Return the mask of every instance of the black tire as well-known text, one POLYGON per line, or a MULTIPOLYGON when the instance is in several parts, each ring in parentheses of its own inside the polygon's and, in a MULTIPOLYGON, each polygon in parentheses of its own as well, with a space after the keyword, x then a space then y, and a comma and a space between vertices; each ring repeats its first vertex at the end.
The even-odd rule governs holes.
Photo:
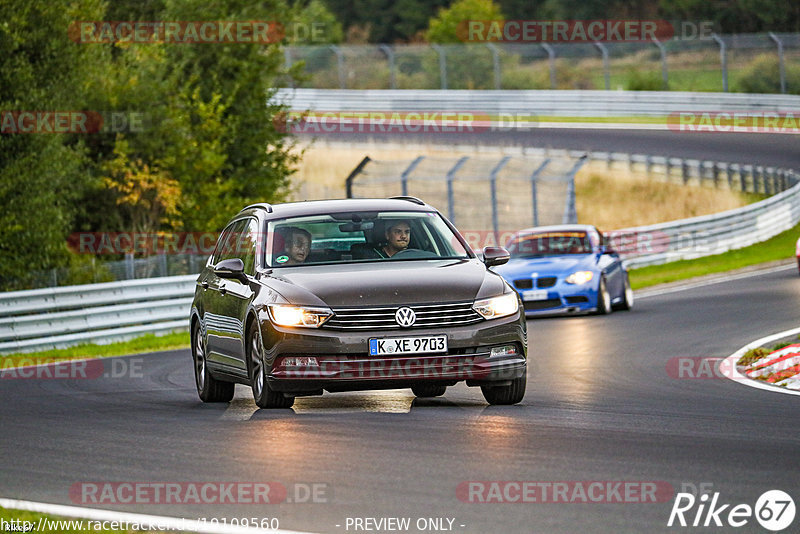
POLYGON ((491 405, 511 405, 519 403, 524 398, 526 387, 526 375, 512 380, 511 384, 507 386, 481 386, 482 393, 486 401, 491 405))
POLYGON ((626 311, 632 310, 634 303, 634 297, 633 292, 631 288, 627 272, 624 277, 624 288, 622 297, 622 301, 615 306, 615 309, 626 311))
POLYGON ((612 311, 611 304, 611 298, 607 288, 605 278, 601 278, 597 298, 597 315, 604 315, 609 313, 612 311))
POLYGON ((446 392, 447 386, 443 385, 431 384, 427 384, 423 383, 412 386, 411 389, 415 396, 421 398, 433 397, 437 397, 442 395, 446 392))
POLYGON ((248 333, 247 354, 249 361, 251 384, 254 399, 258 407, 267 409, 280 408, 291 408, 294 403, 294 397, 287 397, 282 394, 271 389, 268 384, 267 377, 266 366, 264 362, 260 330, 257 324, 253 324, 248 333))
POLYGON ((205 344, 199 324, 194 325, 192 339, 192 353, 194 365, 195 377, 195 383, 200 400, 207 403, 218 402, 228 402, 232 400, 234 394, 235 384, 231 382, 226 382, 215 379, 208 371, 206 363, 206 355, 205 344))

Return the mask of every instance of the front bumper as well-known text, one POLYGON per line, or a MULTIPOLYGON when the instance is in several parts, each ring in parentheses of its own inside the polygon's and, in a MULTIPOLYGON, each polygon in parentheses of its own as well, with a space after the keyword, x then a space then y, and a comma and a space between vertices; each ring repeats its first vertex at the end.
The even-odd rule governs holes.
POLYGON ((265 340, 270 368, 267 380, 272 390, 290 393, 308 394, 326 391, 346 391, 370 389, 405 388, 421 383, 434 383, 452 385, 460 381, 467 381, 468 385, 500 385, 525 375, 527 369, 525 320, 521 313, 514 317, 493 320, 467 326, 359 332, 319 329, 294 329, 266 326, 265 340), (373 338, 437 335, 445 333, 448 337, 448 353, 369 356, 368 339, 373 338), (283 360, 287 357, 314 357, 318 365, 287 366, 283 360), (511 345, 516 346, 516 354, 491 355, 491 347, 511 345))
POLYGON ((559 284, 558 286, 547 291, 547 299, 525 300, 525 291, 519 291, 523 300, 526 318, 543 315, 572 314, 590 313, 597 310, 598 295, 596 290, 583 286, 571 286, 567 284, 559 284))

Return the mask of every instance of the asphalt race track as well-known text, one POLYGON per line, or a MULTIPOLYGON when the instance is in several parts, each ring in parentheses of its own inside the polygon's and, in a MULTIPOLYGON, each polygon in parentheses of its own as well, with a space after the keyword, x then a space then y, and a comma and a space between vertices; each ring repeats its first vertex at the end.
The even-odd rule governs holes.
MULTIPOLYGON (((719 493, 719 503, 754 505, 762 492, 778 488, 799 499, 800 397, 749 388, 727 379, 682 379, 666 371, 672 357, 725 357, 753 339, 797 326, 800 280, 794 268, 638 300, 635 310, 604 316, 530 320, 528 392, 520 406, 487 407, 479 390, 457 385, 439 399, 414 401, 410 391, 338 394, 297 400, 294 410, 257 410, 248 389, 239 387, 231 405, 204 405, 197 400, 188 350, 106 361, 106 373, 120 375, 91 379, 21 379, 0 381, 0 451, 0 496, 51 503, 84 505, 70 498, 70 489, 83 482, 278 482, 288 489, 288 500, 302 500, 317 483, 317 503, 247 504, 116 504, 86 506, 186 518, 278 518, 283 529, 317 532, 355 532, 353 518, 408 517, 415 533, 418 518, 452 518, 451 531, 472 533, 697 531, 703 528, 666 528, 676 491, 695 486, 719 493), (649 482, 673 489, 662 502, 590 503, 581 502, 473 503, 460 501, 457 487, 467 481, 591 482, 649 482)), ((736 532, 765 532, 753 518, 736 532)), ((798 518, 787 531, 797 532, 798 518)), ((696 507, 686 517, 692 522, 696 507)))
MULTIPOLYGON (((605 152, 617 152, 677 157, 744 164, 753 164, 800 169, 800 136, 792 134, 720 133, 636 130, 536 128, 473 133, 414 133, 412 141, 416 144, 429 143, 443 144, 456 143, 481 145, 524 146, 557 148, 605 152)), ((411 135, 407 133, 385 133, 378 135, 336 133, 316 136, 321 140, 352 142, 408 142, 411 135)), ((311 140, 314 136, 300 136, 311 140)))

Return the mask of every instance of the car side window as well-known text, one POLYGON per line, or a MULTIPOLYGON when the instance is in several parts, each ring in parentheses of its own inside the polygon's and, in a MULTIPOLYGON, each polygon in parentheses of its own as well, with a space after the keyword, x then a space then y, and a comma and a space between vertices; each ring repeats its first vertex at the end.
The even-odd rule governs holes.
POLYGON ((243 260, 244 268, 244 273, 251 276, 255 274, 255 266, 257 250, 259 245, 258 237, 259 235, 257 219, 247 219, 246 226, 242 232, 238 245, 236 249, 239 257, 243 260))
POLYGON ((247 223, 247 219, 241 219, 229 224, 221 234, 216 246, 212 259, 212 264, 216 265, 223 260, 238 257, 237 252, 237 244, 241 234, 247 223))

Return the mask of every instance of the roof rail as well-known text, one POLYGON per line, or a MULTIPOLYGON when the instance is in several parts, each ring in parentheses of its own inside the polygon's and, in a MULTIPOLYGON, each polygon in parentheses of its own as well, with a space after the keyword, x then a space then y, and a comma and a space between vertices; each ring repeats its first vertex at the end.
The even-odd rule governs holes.
POLYGON ((426 203, 420 199, 416 197, 410 196, 392 196, 394 197, 390 197, 390 199, 401 200, 409 201, 420 205, 426 205, 426 203))
POLYGON ((240 211, 240 213, 246 210, 253 208, 260 208, 264 209, 268 212, 266 213, 271 213, 273 212, 273 208, 271 204, 267 203, 256 203, 247 206, 240 211))

